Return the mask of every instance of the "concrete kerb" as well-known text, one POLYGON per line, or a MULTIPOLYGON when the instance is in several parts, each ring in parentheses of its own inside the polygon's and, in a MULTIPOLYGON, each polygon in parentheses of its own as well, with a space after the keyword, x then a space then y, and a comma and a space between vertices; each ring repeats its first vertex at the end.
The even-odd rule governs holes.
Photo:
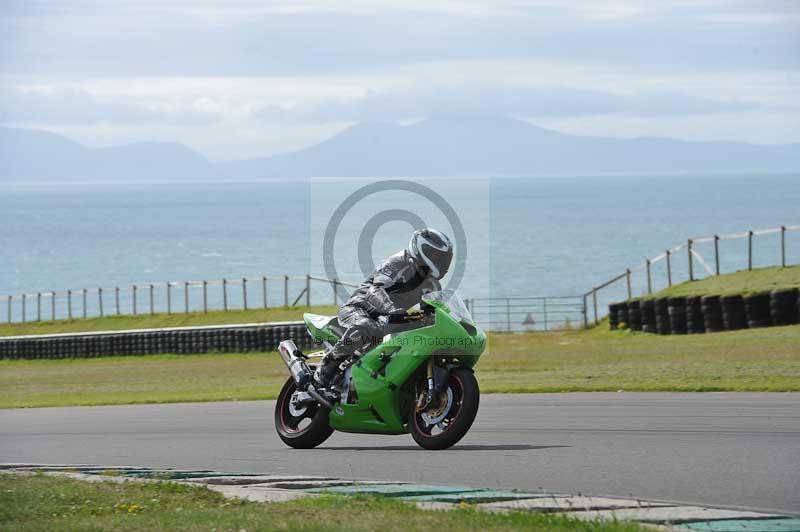
POLYGON ((760 532, 788 532, 800 530, 800 516, 790 516, 742 510, 703 507, 683 504, 632 499, 549 493, 528 493, 511 490, 449 486, 419 485, 403 482, 350 479, 317 476, 283 475, 113 466, 54 464, 0 464, 0 472, 28 475, 39 473, 95 482, 172 482, 202 485, 227 497, 257 502, 281 502, 329 494, 346 496, 353 495, 370 495, 390 498, 414 504, 421 510, 444 511, 465 508, 494 512, 525 511, 554 513, 588 521, 605 520, 635 521, 646 526, 686 530, 710 530, 718 532, 753 530, 760 532))

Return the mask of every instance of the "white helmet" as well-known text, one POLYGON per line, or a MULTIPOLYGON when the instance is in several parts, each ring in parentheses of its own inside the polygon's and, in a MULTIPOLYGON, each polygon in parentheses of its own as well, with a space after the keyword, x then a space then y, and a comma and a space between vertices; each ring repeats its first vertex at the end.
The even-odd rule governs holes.
POLYGON ((432 276, 437 279, 442 279, 449 269, 453 256, 453 246, 449 238, 443 233, 434 229, 422 229, 414 232, 411 238, 408 251, 412 257, 430 270, 432 276))

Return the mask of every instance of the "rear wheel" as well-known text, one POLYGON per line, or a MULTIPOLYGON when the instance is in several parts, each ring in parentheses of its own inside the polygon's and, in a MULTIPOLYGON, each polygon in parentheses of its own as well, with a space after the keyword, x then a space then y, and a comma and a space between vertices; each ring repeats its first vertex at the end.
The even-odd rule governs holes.
POLYGON ((455 368, 450 373, 448 382, 437 398, 424 408, 419 407, 419 398, 426 393, 423 379, 417 386, 410 406, 409 425, 412 436, 419 446, 431 450, 440 450, 448 448, 460 441, 470 428, 478 411, 480 394, 478 384, 473 373, 465 368, 455 368))
POLYGON ((276 430, 281 440, 290 447, 301 449, 308 449, 316 447, 325 441, 333 432, 329 425, 328 418, 329 410, 315 403, 306 403, 299 405, 292 402, 293 395, 298 391, 293 379, 289 378, 283 387, 277 399, 274 416, 276 430))

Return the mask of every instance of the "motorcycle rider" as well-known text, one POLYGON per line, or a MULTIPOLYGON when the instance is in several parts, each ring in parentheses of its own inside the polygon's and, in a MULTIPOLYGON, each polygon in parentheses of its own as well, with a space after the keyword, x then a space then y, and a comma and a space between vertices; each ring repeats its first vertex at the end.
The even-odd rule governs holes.
POLYGON ((320 387, 327 387, 338 371, 339 364, 345 359, 354 355, 364 355, 364 347, 376 345, 384 335, 384 322, 379 321, 380 316, 393 317, 407 315, 407 309, 419 303, 425 293, 441 290, 440 281, 448 271, 453 258, 453 246, 449 238, 438 230, 428 228, 414 231, 407 248, 385 259, 377 268, 355 291, 338 312, 338 322, 346 331, 326 356, 314 374, 315 383, 320 387))

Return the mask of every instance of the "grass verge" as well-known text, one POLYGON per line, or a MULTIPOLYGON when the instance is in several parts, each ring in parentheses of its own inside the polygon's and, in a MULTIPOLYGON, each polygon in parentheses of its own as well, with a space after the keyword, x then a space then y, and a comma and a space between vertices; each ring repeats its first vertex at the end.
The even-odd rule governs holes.
POLYGON ((43 334, 122 330, 149 328, 157 328, 270 322, 275 321, 300 321, 304 312, 323 314, 336 314, 336 306, 313 306, 311 307, 282 307, 263 309, 220 311, 214 311, 206 313, 174 314, 162 313, 158 314, 114 316, 81 319, 5 324, 0 325, 0 336, 43 334))
MULTIPOLYGON (((627 331, 607 331, 602 326, 591 330, 575 330, 544 333, 490 334, 488 351, 476 366, 476 374, 483 393, 604 391, 800 391, 800 326, 777 327, 700 335, 659 336, 627 331)), ((276 353, 249 353, 243 354, 164 355, 33 361, 0 361, 0 408, 26 407, 267 399, 276 397, 288 374, 276 353)))
POLYGON ((800 264, 783 268, 779 267, 760 268, 749 271, 745 270, 716 276, 712 276, 696 281, 687 281, 647 297, 682 296, 694 296, 739 294, 743 295, 795 287, 800 287, 800 264))
POLYGON ((282 503, 256 503, 227 499, 204 487, 171 483, 91 482, 41 475, 26 476, 3 474, 0 478, 0 529, 9 531, 70 530, 180 530, 185 531, 234 530, 279 530, 310 531, 329 530, 380 531, 433 530, 484 530, 491 531, 520 530, 608 532, 631 532, 644 530, 636 524, 620 522, 583 522, 556 515, 517 512, 505 513, 490 513, 467 508, 447 512, 418 510, 413 506, 392 500, 358 497, 330 497, 308 498, 282 503))

